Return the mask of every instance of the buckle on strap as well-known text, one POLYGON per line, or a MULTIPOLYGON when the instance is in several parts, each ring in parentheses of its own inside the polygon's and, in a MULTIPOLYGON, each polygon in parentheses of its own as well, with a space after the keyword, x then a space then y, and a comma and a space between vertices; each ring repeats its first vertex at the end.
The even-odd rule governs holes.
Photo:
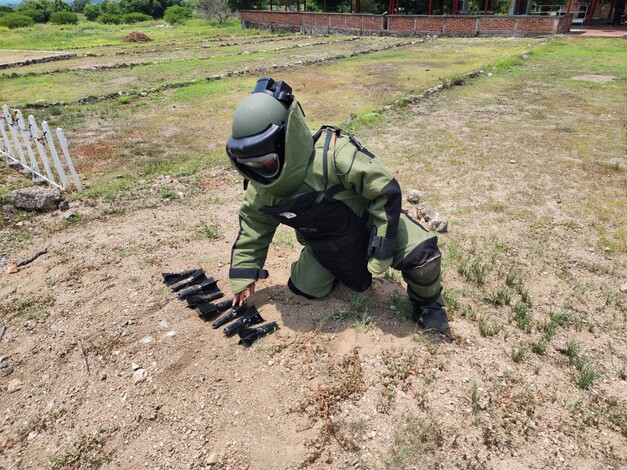
POLYGON ((395 250, 396 250, 397 240, 396 238, 391 238, 381 237, 374 235, 371 240, 369 251, 369 255, 377 259, 381 259, 381 260, 393 257, 395 250))
POLYGON ((269 277, 269 273, 267 270, 258 268, 231 268, 229 271, 229 277, 233 279, 237 278, 246 279, 265 279, 269 277))

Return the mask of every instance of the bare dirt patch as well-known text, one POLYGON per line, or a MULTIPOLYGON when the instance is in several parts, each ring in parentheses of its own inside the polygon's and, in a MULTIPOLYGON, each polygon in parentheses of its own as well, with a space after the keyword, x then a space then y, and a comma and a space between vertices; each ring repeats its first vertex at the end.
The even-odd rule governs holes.
POLYGON ((576 76, 572 77, 572 80, 585 81, 599 83, 605 83, 610 82, 616 79, 616 76, 606 75, 586 74, 588 75, 584 75, 576 76))

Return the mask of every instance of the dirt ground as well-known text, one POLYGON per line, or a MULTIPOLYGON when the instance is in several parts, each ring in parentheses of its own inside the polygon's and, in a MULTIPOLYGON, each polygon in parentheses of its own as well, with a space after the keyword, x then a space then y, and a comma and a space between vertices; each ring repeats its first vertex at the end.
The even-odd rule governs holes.
POLYGON ((390 132, 368 140, 379 152, 399 141, 398 133, 415 136, 388 164, 399 177, 405 194, 417 187, 443 215, 451 216, 449 232, 441 236, 453 342, 444 342, 423 333, 404 317, 403 286, 398 274, 377 275, 370 290, 360 297, 341 285, 328 299, 313 301, 294 296, 286 287, 291 263, 300 250, 291 232, 280 229, 265 264, 271 274, 251 300, 265 320, 278 322, 280 329, 246 349, 202 319, 163 284, 161 273, 200 267, 217 280, 227 298, 230 249, 237 233, 237 209, 243 194, 240 178, 229 168, 139 182, 114 202, 83 200, 69 203, 75 217, 60 211, 23 219, 12 228, 14 238, 28 232, 28 240, 8 256, 14 262, 46 247, 48 252, 13 273, 0 273, 0 296, 4 331, 0 343, 0 469, 287 469, 619 469, 627 467, 627 358, 625 294, 620 288, 627 282, 626 254, 599 247, 583 208, 583 193, 598 194, 625 181, 623 161, 593 171, 558 148, 552 157, 530 151, 488 161, 478 152, 461 163, 454 149, 443 151, 439 163, 410 158, 417 144, 437 146, 437 133, 425 132, 425 126, 451 129, 484 143, 481 151, 505 145, 469 131, 468 110, 473 109, 473 127, 500 117, 520 118, 520 103, 506 97, 483 101, 479 90, 471 103, 446 92, 400 111, 389 110, 385 118, 390 132), (484 283, 477 279, 479 267, 489 274, 484 283), (498 298, 503 287, 512 297, 498 298))

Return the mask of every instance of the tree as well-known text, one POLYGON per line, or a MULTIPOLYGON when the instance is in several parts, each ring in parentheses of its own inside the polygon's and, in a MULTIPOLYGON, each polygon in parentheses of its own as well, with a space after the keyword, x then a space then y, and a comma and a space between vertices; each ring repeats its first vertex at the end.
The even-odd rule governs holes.
POLYGON ((85 5, 83 12, 87 20, 91 21, 95 21, 102 12, 100 7, 99 5, 88 3, 90 4, 85 5))
POLYGON ((47 0, 23 0, 18 7, 18 12, 20 13, 25 10, 34 10, 39 11, 43 13, 45 17, 45 21, 48 21, 51 13, 52 13, 52 4, 47 0))
POLYGON ((232 14, 231 7, 228 5, 227 0, 197 0, 196 10, 199 16, 211 19, 216 20, 220 23, 224 23, 232 14))
POLYGON ((127 13, 132 13, 134 12, 147 14, 154 18, 162 18, 167 8, 174 6, 179 6, 183 4, 183 0, 121 0, 120 5, 123 11, 127 13))
POLYGON ((82 13, 87 5, 92 3, 92 1, 90 0, 74 0, 72 4, 72 10, 77 13, 82 13))
POLYGON ((189 8, 176 5, 170 7, 165 11, 164 18, 167 22, 173 25, 185 22, 185 21, 193 16, 193 11, 189 8))
POLYGON ((61 0, 53 0, 51 4, 51 11, 54 12, 70 12, 73 10, 72 9, 69 4, 66 3, 61 0))
POLYGON ((50 22, 54 24, 78 24, 78 16, 76 13, 69 11, 58 11, 51 14, 50 22))
MULTIPOLYGON (((251 9, 264 9, 268 8, 268 4, 267 0, 227 0, 228 4, 232 11, 246 10, 251 9)), ((324 0, 320 0, 321 2, 324 0)))
POLYGON ((9 29, 13 29, 17 28, 26 27, 33 25, 33 19, 28 16, 17 13, 8 13, 0 17, 0 26, 8 27, 9 29))

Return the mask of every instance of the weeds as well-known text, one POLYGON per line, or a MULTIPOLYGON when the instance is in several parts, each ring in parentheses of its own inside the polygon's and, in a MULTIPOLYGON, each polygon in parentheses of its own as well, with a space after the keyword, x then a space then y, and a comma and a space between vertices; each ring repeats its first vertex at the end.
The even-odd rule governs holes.
POLYGON ((48 293, 43 295, 33 295, 20 299, 12 300, 8 299, 0 303, 0 318, 4 319, 8 317, 9 320, 13 318, 18 318, 29 321, 30 320, 40 323, 44 322, 50 314, 49 309, 55 304, 55 299, 48 293))
POLYGON ((218 228, 217 224, 212 221, 209 225, 205 222, 199 224, 197 228, 198 231, 202 237, 212 240, 221 238, 221 233, 218 228))
POLYGON ((534 343, 533 343, 531 348, 534 353, 539 355, 543 355, 546 351, 546 349, 548 345, 548 341, 546 335, 541 335, 539 339, 534 343))
POLYGON ((416 373, 419 354, 415 348, 410 352, 402 351, 396 354, 391 351, 383 351, 382 356, 384 367, 381 373, 381 383, 383 386, 382 395, 377 405, 377 411, 386 413, 390 410, 391 404, 396 394, 396 388, 400 386, 403 391, 409 390, 409 378, 416 373))
POLYGON ((485 284, 487 274, 489 269, 487 264, 484 264, 480 258, 471 258, 469 257, 464 260, 458 268, 458 271, 467 282, 471 282, 480 286, 485 284))
POLYGON ((577 367, 578 371, 575 378, 575 382, 584 390, 588 390, 596 380, 600 377, 600 373, 595 367, 593 363, 590 359, 586 358, 582 358, 577 361, 577 367))
POLYGON ((470 392, 470 402, 474 413, 476 414, 481 410, 480 401, 483 390, 478 386, 475 380, 473 380, 471 385, 470 392))
POLYGON ((522 330, 528 333, 532 331, 533 325, 533 320, 531 308, 527 303, 521 302, 517 302, 512 308, 513 320, 518 327, 522 330))
POLYGON ((528 347, 521 343, 517 343, 513 345, 512 350, 511 356, 513 361, 517 363, 523 362, 529 349, 528 347))
POLYGON ((365 333, 374 325, 374 321, 372 317, 368 312, 369 308, 369 302, 363 295, 357 294, 350 297, 349 301, 351 305, 351 310, 344 307, 338 308, 334 313, 324 316, 318 320, 316 327, 319 329, 324 329, 331 321, 338 321, 349 320, 353 322, 353 324, 360 332, 365 333))
POLYGON ((490 292, 486 292, 483 296, 483 300, 492 304, 496 306, 503 305, 509 305, 511 301, 511 293, 510 289, 506 286, 498 286, 495 290, 490 292))
POLYGON ((313 450, 312 454, 307 459, 306 464, 312 464, 319 458, 332 436, 339 443, 341 447, 350 449, 354 447, 353 443, 340 432, 340 427, 334 420, 333 416, 339 403, 349 400, 358 400, 366 389, 363 379, 363 373, 358 353, 355 348, 351 353, 340 360, 333 368, 331 372, 331 383, 321 385, 303 402, 292 410, 300 413, 308 412, 310 419, 314 422, 322 421, 322 428, 318 437, 309 443, 313 450))
POLYGON ((408 321, 412 320, 411 310, 410 312, 411 307, 405 295, 401 294, 398 290, 394 290, 392 294, 391 300, 391 304, 397 316, 403 321, 408 321))
POLYGON ((572 339, 568 339, 566 345, 566 354, 569 359, 569 365, 574 365, 578 359, 579 355, 582 350, 582 346, 580 342, 572 339))
POLYGON ((482 336, 487 337, 491 337, 497 335, 502 329, 502 325, 495 320, 482 316, 479 320, 479 330, 482 336))
POLYGON ((411 468, 415 463, 424 459, 425 455, 430 455, 442 448, 444 444, 444 433, 438 423, 432 419, 424 420, 414 416, 407 416, 395 432, 394 440, 389 452, 390 456, 385 462, 386 468, 395 469, 402 469, 411 468))
POLYGON ((103 428, 98 428, 93 434, 85 434, 80 431, 77 438, 67 449, 51 458, 48 463, 49 470, 59 470, 73 468, 98 468, 104 463, 111 460, 112 451, 106 452, 104 448, 107 439, 114 435, 117 430, 117 426, 113 425, 107 429, 103 428))
POLYGON ((165 200, 170 200, 178 198, 178 193, 173 189, 165 185, 160 185, 158 190, 159 194, 160 197, 165 200))

